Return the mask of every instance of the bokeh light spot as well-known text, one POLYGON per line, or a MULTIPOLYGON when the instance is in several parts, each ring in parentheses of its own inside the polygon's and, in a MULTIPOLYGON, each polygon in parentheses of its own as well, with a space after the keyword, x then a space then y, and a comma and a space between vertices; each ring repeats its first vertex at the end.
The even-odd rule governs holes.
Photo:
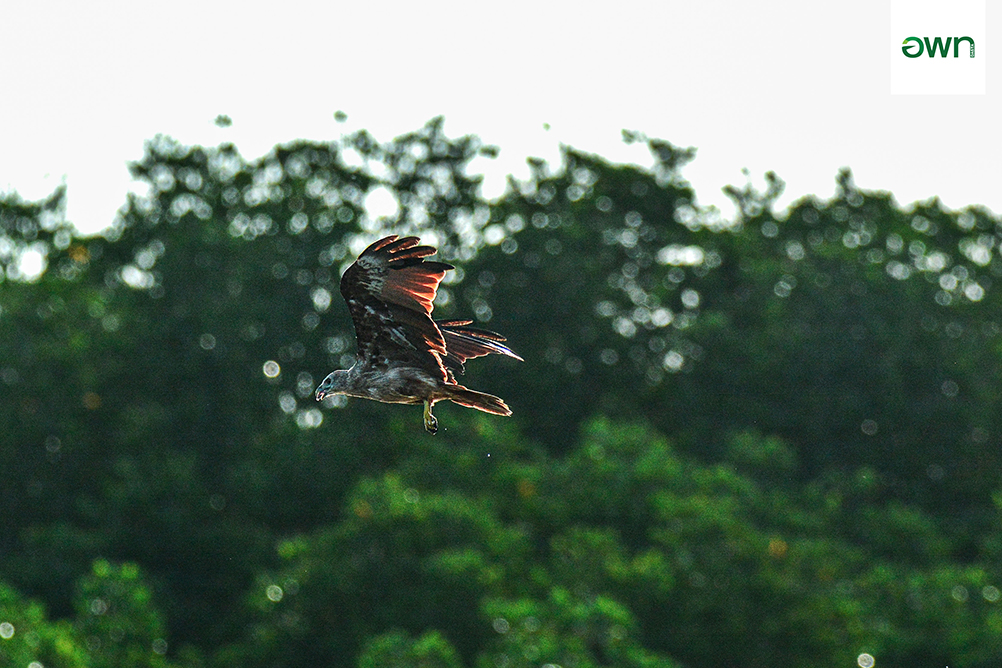
POLYGON ((289 392, 282 392, 279 396, 279 404, 282 411, 287 414, 290 414, 296 410, 297 404, 295 397, 289 392))
POLYGON ((273 602, 277 602, 281 601, 284 596, 284 591, 280 586, 272 584, 266 588, 266 596, 269 600, 273 602))
POLYGON ((303 429, 310 429, 319 427, 323 421, 323 414, 318 408, 310 408, 310 409, 299 411, 296 415, 296 422, 299 427, 303 429))
POLYGON ((325 312, 329 309, 332 299, 331 293, 326 288, 318 287, 312 291, 311 296, 315 310, 321 313, 325 312))
POLYGON ((684 363, 684 357, 678 352, 673 350, 670 351, 664 356, 662 364, 666 370, 674 372, 680 371, 684 363))

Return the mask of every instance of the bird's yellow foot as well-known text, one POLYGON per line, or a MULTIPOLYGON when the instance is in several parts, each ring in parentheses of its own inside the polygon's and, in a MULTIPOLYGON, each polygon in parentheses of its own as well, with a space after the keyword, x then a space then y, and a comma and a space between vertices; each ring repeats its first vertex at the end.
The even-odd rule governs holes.
POLYGON ((432 404, 426 401, 424 405, 424 425, 426 430, 433 435, 437 433, 438 429, 438 422, 436 417, 432 413, 432 404))

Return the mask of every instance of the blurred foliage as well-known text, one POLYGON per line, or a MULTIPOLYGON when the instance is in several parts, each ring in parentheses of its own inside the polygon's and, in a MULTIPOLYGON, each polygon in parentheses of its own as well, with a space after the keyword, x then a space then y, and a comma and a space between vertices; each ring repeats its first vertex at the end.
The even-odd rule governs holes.
MULTIPOLYGON (((132 563, 115 565, 101 559, 94 561, 92 573, 80 577, 74 601, 76 614, 72 621, 49 621, 42 605, 34 601, 26 601, 6 585, 0 584, 0 657, 3 665, 28 667, 53 666, 60 668, 125 668, 139 666, 154 668, 170 668, 180 665, 164 658, 168 650, 163 623, 137 565, 132 563)), ((201 660, 190 652, 183 652, 184 665, 199 666, 201 660)))
POLYGON ((630 132, 623 138, 650 148, 651 167, 627 166, 565 147, 560 165, 532 161, 532 175, 492 202, 481 198, 475 164, 498 153, 474 137, 449 138, 439 120, 384 144, 362 131, 329 143, 294 142, 248 162, 231 146, 191 147, 157 136, 132 168, 138 187, 104 235, 84 239, 66 222, 64 189, 41 202, 0 198, 0 498, 0 663, 21 666, 293 667, 323 665, 458 667, 577 666, 847 666, 867 652, 881 665, 994 666, 1002 662, 1002 505, 999 384, 1002 221, 978 206, 951 212, 934 199, 903 210, 888 193, 862 191, 842 172, 834 199, 805 198, 779 214, 772 209, 783 182, 769 173, 764 192, 748 185, 727 188, 740 213, 733 222, 702 206, 680 173, 696 151, 630 132), (516 413, 509 421, 444 405, 438 437, 425 435, 416 409, 357 401, 313 402, 312 389, 327 372, 352 362, 353 332, 338 293, 338 275, 370 240, 387 232, 418 234, 457 267, 440 289, 436 314, 467 317, 505 334, 525 364, 490 358, 470 365, 468 384, 505 397, 516 413))
POLYGON ((397 666, 403 668, 458 668, 462 666, 455 651, 448 642, 440 633, 432 631, 424 634, 416 640, 412 640, 400 632, 390 632, 377 637, 370 642, 360 657, 358 663, 359 668, 381 668, 385 666, 397 666))

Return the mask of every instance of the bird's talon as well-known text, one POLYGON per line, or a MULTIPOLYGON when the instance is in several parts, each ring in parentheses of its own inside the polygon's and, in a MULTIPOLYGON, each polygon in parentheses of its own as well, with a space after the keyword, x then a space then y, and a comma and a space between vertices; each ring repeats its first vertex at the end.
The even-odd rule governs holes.
POLYGON ((431 405, 426 401, 424 411, 424 425, 426 430, 433 435, 437 433, 438 429, 438 422, 436 417, 431 412, 431 405))
POLYGON ((425 420, 425 427, 428 432, 433 435, 437 434, 438 428, 438 423, 437 418, 429 414, 425 420))

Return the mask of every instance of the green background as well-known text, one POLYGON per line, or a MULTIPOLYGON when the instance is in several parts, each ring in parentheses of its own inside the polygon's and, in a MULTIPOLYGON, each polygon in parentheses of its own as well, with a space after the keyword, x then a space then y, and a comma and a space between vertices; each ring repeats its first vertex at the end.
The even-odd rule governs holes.
POLYGON ((250 163, 231 146, 191 147, 157 136, 131 170, 148 193, 132 194, 105 235, 80 239, 62 216, 63 190, 38 203, 6 195, 0 207, 0 665, 53 667, 544 666, 853 666, 864 652, 882 666, 1002 665, 1000 425, 1000 219, 983 208, 948 211, 935 199, 903 210, 888 193, 861 191, 843 171, 833 199, 805 198, 780 215, 771 208, 783 182, 769 173, 766 190, 729 188, 740 213, 733 222, 702 208, 680 171, 696 152, 629 132, 623 140, 650 146, 650 166, 623 166, 566 147, 560 164, 533 163, 533 176, 496 201, 483 201, 468 163, 497 152, 474 137, 447 137, 440 119, 385 144, 362 132, 332 143, 297 142, 250 163), (352 400, 319 406, 311 392, 328 371, 349 363, 355 344, 337 278, 365 242, 385 232, 420 234, 456 267, 440 290, 436 317, 467 317, 504 334, 525 363, 494 357, 471 362, 463 384, 503 397, 515 412, 510 420, 442 404, 438 436, 423 432, 419 409, 352 400), (388 188, 401 207, 393 219, 370 220, 363 201, 374 188, 388 188), (48 268, 37 280, 21 280, 18 257, 28 249, 47 252, 48 268), (275 379, 262 372, 269 359, 281 365, 275 379))

